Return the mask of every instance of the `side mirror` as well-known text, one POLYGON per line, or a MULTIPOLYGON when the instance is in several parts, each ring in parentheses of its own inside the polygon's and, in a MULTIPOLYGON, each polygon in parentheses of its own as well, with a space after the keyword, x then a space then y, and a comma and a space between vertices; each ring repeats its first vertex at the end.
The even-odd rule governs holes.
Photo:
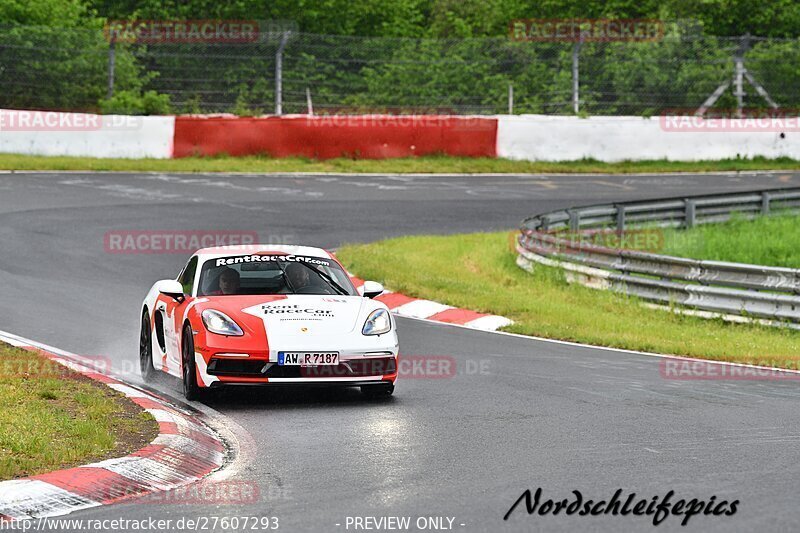
POLYGON ((156 283, 156 289, 162 294, 177 300, 183 299, 185 296, 183 291, 183 287, 177 280, 161 280, 156 283))
POLYGON ((362 292, 364 297, 370 298, 374 298, 384 292, 384 287, 380 283, 373 281, 365 281, 363 285, 362 292))

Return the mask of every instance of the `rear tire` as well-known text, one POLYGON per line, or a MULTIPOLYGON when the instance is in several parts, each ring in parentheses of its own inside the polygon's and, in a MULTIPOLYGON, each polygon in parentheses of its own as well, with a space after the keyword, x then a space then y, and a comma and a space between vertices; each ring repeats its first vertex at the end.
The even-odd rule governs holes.
POLYGON ((151 382, 155 377, 155 370, 153 364, 152 341, 152 335, 150 327, 149 315, 146 311, 142 318, 139 349, 140 353, 140 373, 144 382, 151 382))
POLYGON ((181 346, 182 358, 182 362, 183 390, 185 398, 190 401, 195 401, 201 399, 203 391, 199 386, 197 382, 197 378, 193 337, 191 327, 185 326, 183 333, 181 346))
POLYGON ((393 383, 382 383, 378 385, 361 386, 361 391, 364 396, 371 399, 380 398, 388 398, 393 394, 395 387, 393 383))

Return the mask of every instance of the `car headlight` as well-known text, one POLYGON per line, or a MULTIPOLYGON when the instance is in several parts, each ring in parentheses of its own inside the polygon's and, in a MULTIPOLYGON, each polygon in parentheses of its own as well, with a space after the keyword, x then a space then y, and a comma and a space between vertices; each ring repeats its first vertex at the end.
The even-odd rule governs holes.
POLYGON ((384 309, 378 309, 370 314, 365 323, 362 329, 362 334, 367 335, 380 335, 389 332, 391 328, 391 321, 389 312, 384 309))
POLYGON ((211 309, 208 309, 202 312, 202 320, 205 326, 210 332, 222 335, 231 336, 242 336, 244 333, 237 323, 225 314, 219 311, 211 309))

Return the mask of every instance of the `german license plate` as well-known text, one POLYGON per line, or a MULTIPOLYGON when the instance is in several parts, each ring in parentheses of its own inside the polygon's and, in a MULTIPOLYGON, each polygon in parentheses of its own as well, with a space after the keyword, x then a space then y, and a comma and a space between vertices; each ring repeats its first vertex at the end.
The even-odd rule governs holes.
POLYGON ((330 365, 334 366, 339 364, 339 352, 278 352, 278 365, 283 366, 307 366, 330 365))

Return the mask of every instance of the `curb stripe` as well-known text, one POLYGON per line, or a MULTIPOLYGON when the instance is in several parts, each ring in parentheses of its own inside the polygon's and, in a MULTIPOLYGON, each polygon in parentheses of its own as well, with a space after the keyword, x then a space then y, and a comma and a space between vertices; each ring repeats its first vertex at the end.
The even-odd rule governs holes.
POLYGON ((123 394, 154 417, 159 426, 159 434, 150 444, 127 456, 25 478, 0 482, 0 515, 12 520, 58 516, 82 509, 118 502, 130 498, 173 489, 196 481, 223 466, 226 448, 221 438, 196 415, 148 391, 97 371, 90 360, 82 364, 82 357, 8 333, 0 331, 0 340, 12 345, 38 352, 52 360, 123 394))
POLYGON ((101 503, 88 499, 45 482, 31 479, 20 479, 7 481, 0 483, 0 512, 14 520, 36 518, 44 516, 61 516, 77 510, 99 506, 101 503))
MULTIPOLYGON (((385 304, 394 315, 410 318, 424 319, 430 321, 452 324, 485 331, 494 331, 514 323, 510 319, 500 316, 481 313, 472 310, 457 308, 430 300, 411 297, 395 292, 387 291, 374 299, 385 304)), ((365 281, 348 272, 348 275, 360 293, 365 281)))
POLYGON ((398 307, 410 302, 414 301, 415 299, 404 295, 399 293, 385 293, 376 297, 375 299, 383 303, 391 310, 398 307))
POLYGON ((457 324, 465 324, 486 315, 470 310, 455 308, 451 308, 427 317, 429 320, 457 324))
POLYGON ((87 475, 87 467, 75 468, 37 476, 35 478, 87 499, 105 504, 115 503, 128 497, 145 495, 150 492, 149 488, 142 484, 134 482, 114 472, 100 468, 93 469, 91 475, 87 475))
POLYGON ((432 316, 450 309, 453 307, 428 300, 419 299, 400 306, 393 309, 396 314, 403 316, 419 318, 432 316))

